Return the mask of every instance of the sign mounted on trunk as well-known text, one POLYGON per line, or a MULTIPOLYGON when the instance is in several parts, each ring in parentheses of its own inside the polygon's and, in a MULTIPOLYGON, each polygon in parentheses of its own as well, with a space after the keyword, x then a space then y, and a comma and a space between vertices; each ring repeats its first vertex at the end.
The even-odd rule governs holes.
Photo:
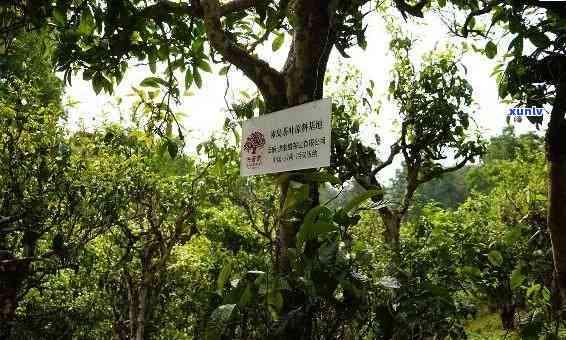
POLYGON ((322 99, 268 114, 244 121, 242 131, 242 145, 240 159, 240 172, 241 176, 247 176, 329 166, 330 161, 331 116, 332 99, 322 99))

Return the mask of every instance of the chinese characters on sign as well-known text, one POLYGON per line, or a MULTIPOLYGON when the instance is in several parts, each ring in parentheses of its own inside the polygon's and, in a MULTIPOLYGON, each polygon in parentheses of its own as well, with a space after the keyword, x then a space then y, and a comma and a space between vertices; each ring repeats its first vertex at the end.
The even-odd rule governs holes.
POLYGON ((332 103, 331 99, 323 99, 269 114, 245 121, 243 125, 241 158, 240 163, 240 172, 242 176, 246 176, 328 166, 330 162, 331 110, 332 103))

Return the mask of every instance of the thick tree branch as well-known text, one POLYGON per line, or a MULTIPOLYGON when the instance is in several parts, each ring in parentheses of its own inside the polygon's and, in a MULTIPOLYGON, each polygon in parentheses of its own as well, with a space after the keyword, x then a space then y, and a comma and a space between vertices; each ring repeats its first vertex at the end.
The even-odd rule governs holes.
MULTIPOLYGON (((168 15, 187 16, 198 18, 204 18, 204 14, 202 6, 200 5, 198 1, 192 1, 189 3, 170 1, 158 1, 157 3, 146 7, 141 10, 141 15, 147 18, 159 19, 168 15)), ((219 6, 218 11, 218 16, 222 17, 228 14, 249 9, 255 7, 256 3, 256 0, 235 0, 219 6)))
POLYGON ((44 260, 56 255, 60 255, 54 250, 50 250, 38 256, 32 256, 16 258, 0 260, 0 272, 2 272, 4 267, 11 264, 17 264, 19 265, 25 263, 29 263, 33 261, 39 261, 44 260))
POLYGON ((292 44, 283 71, 287 81, 287 88, 286 93, 291 105, 298 105, 316 99, 322 98, 323 90, 323 82, 329 56, 335 41, 335 14, 338 1, 321 2, 317 1, 302 1, 294 1, 294 14, 293 27, 294 31, 292 44))
POLYGON ((284 93, 285 85, 285 80, 283 76, 266 62, 256 57, 251 55, 243 48, 239 46, 228 37, 222 28, 220 18, 223 12, 218 0, 203 0, 201 3, 203 7, 205 27, 208 39, 212 47, 217 51, 229 62, 233 64, 237 67, 251 80, 256 84, 263 96, 269 106, 268 109, 273 110, 284 108, 286 105, 286 100, 280 95, 284 93))
POLYGON ((449 167, 443 168, 437 171, 434 171, 418 179, 418 185, 425 183, 433 179, 438 177, 443 174, 456 171, 462 168, 469 162, 473 159, 474 155, 469 155, 466 157, 458 163, 453 166, 449 167))
POLYGON ((526 66, 528 70, 521 76, 519 80, 524 83, 541 83, 558 84, 566 80, 566 56, 562 55, 551 55, 539 60, 529 57, 523 57, 517 62, 526 66))

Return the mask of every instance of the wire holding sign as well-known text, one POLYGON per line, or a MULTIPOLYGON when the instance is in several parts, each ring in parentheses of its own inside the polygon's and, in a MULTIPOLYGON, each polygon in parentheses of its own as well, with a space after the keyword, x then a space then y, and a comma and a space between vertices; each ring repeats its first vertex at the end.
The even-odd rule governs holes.
POLYGON ((240 172, 241 176, 247 176, 329 166, 330 162, 331 118, 332 99, 322 99, 244 121, 240 164, 240 172))

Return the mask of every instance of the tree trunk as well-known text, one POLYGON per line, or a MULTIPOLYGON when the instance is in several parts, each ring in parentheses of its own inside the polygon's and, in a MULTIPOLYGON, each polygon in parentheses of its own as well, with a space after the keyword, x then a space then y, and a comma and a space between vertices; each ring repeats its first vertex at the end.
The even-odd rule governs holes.
POLYGON ((399 250, 400 227, 401 221, 401 217, 395 212, 388 209, 380 209, 379 211, 383 222, 385 223, 384 238, 385 242, 395 251, 399 250))
MULTIPOLYGON (((257 87, 261 93, 268 113, 280 110, 322 98, 324 81, 329 55, 335 43, 336 32, 335 19, 336 7, 339 1, 294 1, 285 5, 292 7, 292 15, 293 37, 290 50, 282 71, 275 70, 266 62, 249 53, 227 35, 222 28, 221 17, 221 6, 218 0, 201 1, 204 17, 204 24, 210 45, 229 62, 239 68, 257 87)), ((294 246, 294 240, 299 224, 284 220, 279 223, 275 270, 282 273, 288 273, 289 269, 288 249, 294 246)), ((289 177, 283 174, 280 195, 282 205, 287 194, 289 177)), ((317 201, 314 192, 311 196, 311 201, 317 201)))
MULTIPOLYGON (((323 95, 324 76, 326 71, 328 59, 333 46, 334 32, 330 16, 331 10, 325 2, 300 2, 300 8, 295 8, 298 18, 289 55, 282 73, 286 85, 285 92, 278 94, 286 99, 286 107, 276 107, 280 103, 270 103, 267 107, 282 109, 302 104, 306 102, 322 99, 323 95)), ((289 261, 287 253, 287 249, 294 247, 295 237, 301 223, 282 221, 279 226, 276 260, 277 258, 276 270, 283 273, 289 272, 289 261)), ((309 199, 311 207, 318 204, 318 187, 311 183, 309 190, 309 199)), ((289 189, 289 177, 285 174, 280 189, 280 196, 282 205, 289 189)), ((262 93, 266 99, 268 97, 262 93)))
POLYGON ((548 195, 548 224, 551 236, 553 256, 558 286, 560 291, 562 310, 563 316, 566 309, 566 122, 564 116, 566 112, 566 84, 562 84, 557 86, 556 96, 546 137, 546 151, 549 168, 548 195))
POLYGON ((127 274, 128 305, 129 331, 128 339, 143 340, 145 336, 145 332, 148 294, 148 288, 144 280, 137 282, 127 274))
POLYGON ((15 312, 18 305, 18 300, 17 296, 23 281, 28 274, 30 262, 29 260, 21 260, 15 259, 11 253, 4 251, 0 253, 0 340, 9 339, 15 319, 15 312))
POLYGON ((138 301, 137 312, 137 320, 136 325, 137 327, 135 337, 136 340, 143 340, 145 331, 145 319, 147 303, 147 296, 148 290, 146 286, 145 279, 141 286, 139 289, 138 301))
MULTIPOLYGON (((297 233, 295 224, 283 216, 279 223, 277 241, 275 270, 278 272, 288 272, 290 269, 290 265, 287 250, 292 243, 294 243, 294 235, 297 233)), ((280 210, 283 211, 290 184, 289 178, 285 177, 281 179, 280 190, 280 210)))
POLYGON ((500 317, 502 322, 502 326, 504 330, 511 330, 515 329, 515 315, 516 307, 514 304, 510 303, 503 303, 500 307, 500 317))

